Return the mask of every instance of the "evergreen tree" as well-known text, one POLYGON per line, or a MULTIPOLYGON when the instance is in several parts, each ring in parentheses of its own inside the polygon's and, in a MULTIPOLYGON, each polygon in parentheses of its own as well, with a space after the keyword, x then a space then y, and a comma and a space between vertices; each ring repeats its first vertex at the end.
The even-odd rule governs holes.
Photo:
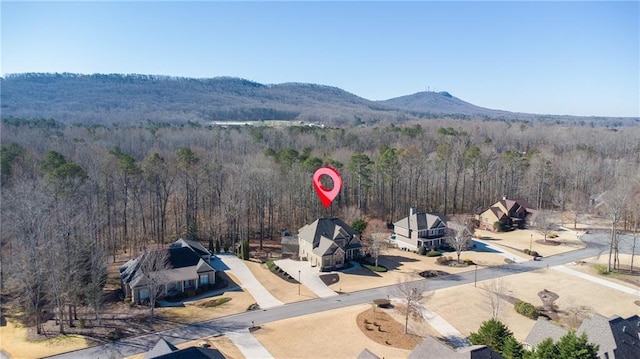
POLYGON ((508 328, 508 327, 498 320, 492 319, 483 322, 477 333, 471 333, 469 338, 472 344, 477 345, 485 345, 502 354, 507 339, 512 338, 513 334, 508 328))
POLYGON ((501 353, 505 359, 518 359, 523 358, 524 352, 524 348, 513 336, 509 336, 504 342, 503 349, 501 353))

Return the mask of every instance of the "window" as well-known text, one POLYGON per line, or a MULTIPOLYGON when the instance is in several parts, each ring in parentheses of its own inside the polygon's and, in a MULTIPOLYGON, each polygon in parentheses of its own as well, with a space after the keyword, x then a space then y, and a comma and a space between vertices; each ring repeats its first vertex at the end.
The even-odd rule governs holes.
POLYGON ((185 289, 188 288, 192 287, 194 285, 194 281, 192 280, 188 280, 183 282, 184 283, 184 287, 185 289))
POLYGON ((205 275, 200 275, 199 278, 199 284, 202 285, 207 285, 209 282, 209 277, 206 273, 205 275))

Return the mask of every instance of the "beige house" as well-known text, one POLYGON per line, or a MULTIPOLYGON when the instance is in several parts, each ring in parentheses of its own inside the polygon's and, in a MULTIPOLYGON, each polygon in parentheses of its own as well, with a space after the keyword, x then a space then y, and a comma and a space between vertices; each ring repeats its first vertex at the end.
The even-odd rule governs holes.
POLYGON ((413 251, 418 249, 419 247, 424 246, 429 249, 443 245, 445 241, 444 237, 446 232, 446 221, 444 217, 436 213, 423 213, 417 212, 417 209, 412 207, 409 212, 409 216, 402 219, 394 223, 394 235, 392 238, 399 249, 413 251))
POLYGON ((344 267, 346 261, 353 259, 359 255, 362 247, 358 233, 341 220, 337 218, 321 218, 305 226, 300 229, 298 234, 299 252, 299 259, 308 261, 312 267, 319 267, 320 271, 328 271, 344 267))
MULTIPOLYGON (((160 272, 164 282, 160 297, 198 289, 200 287, 211 284, 215 284, 215 270, 210 264, 211 254, 197 242, 180 239, 165 249, 157 249, 163 251, 168 251, 169 268, 160 272)), ((149 289, 145 278, 139 269, 144 253, 136 258, 130 260, 120 268, 121 284, 126 297, 130 297, 134 303, 149 299, 149 289)))
POLYGON ((503 197, 503 199, 497 202, 489 208, 476 215, 476 218, 479 222, 479 229, 494 231, 494 224, 498 222, 503 226, 510 227, 514 227, 520 229, 524 229, 526 225, 530 224, 534 221, 537 214, 536 210, 532 209, 530 204, 524 200, 520 199, 514 200, 503 197))

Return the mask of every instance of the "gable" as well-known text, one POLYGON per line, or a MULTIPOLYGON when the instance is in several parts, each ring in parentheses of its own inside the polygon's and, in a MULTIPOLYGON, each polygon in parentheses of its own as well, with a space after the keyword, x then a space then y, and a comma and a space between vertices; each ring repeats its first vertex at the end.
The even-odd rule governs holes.
POLYGON ((415 213, 398 221, 394 223, 394 227, 398 227, 413 230, 419 231, 446 227, 446 222, 443 217, 438 214, 432 213, 415 213))

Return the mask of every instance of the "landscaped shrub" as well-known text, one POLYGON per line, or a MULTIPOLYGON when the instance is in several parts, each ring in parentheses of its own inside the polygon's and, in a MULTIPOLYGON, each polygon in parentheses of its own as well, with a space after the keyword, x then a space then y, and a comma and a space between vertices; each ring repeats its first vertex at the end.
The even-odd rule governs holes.
POLYGON ((436 259, 436 263, 443 265, 448 264, 451 260, 452 262, 453 258, 449 256, 441 256, 436 259))
POLYGON ((558 236, 558 234, 552 233, 550 234, 546 237, 553 239, 553 238, 557 238, 558 236))
POLYGON ((472 260, 468 258, 466 258, 462 259, 462 261, 463 263, 468 265, 472 265, 474 264, 473 260, 472 260))
POLYGON ((532 252, 527 248, 526 247, 523 251, 524 253, 528 255, 529 254, 532 252))
POLYGON ((527 317, 534 320, 538 318, 539 314, 539 313, 534 306, 530 303, 519 300, 515 303, 514 308, 518 313, 527 317))
POLYGON ((592 267, 597 271, 597 273, 600 275, 608 275, 607 266, 601 264, 597 264, 592 267))
POLYGON ((531 251, 529 254, 534 257, 540 256, 538 255, 540 254, 536 251, 531 251))
POLYGON ((383 266, 377 266, 364 263, 362 266, 374 272, 386 272, 387 270, 387 268, 383 266))
POLYGON ((432 250, 427 253, 426 254, 427 257, 438 257, 442 255, 442 253, 436 250, 432 250))
POLYGON ((226 297, 222 297, 212 300, 210 300, 204 303, 203 304, 202 306, 207 308, 214 307, 221 305, 231 300, 231 298, 226 297))
POLYGON ((425 246, 420 246, 418 249, 418 254, 421 255, 425 255, 427 254, 427 250, 425 246))

